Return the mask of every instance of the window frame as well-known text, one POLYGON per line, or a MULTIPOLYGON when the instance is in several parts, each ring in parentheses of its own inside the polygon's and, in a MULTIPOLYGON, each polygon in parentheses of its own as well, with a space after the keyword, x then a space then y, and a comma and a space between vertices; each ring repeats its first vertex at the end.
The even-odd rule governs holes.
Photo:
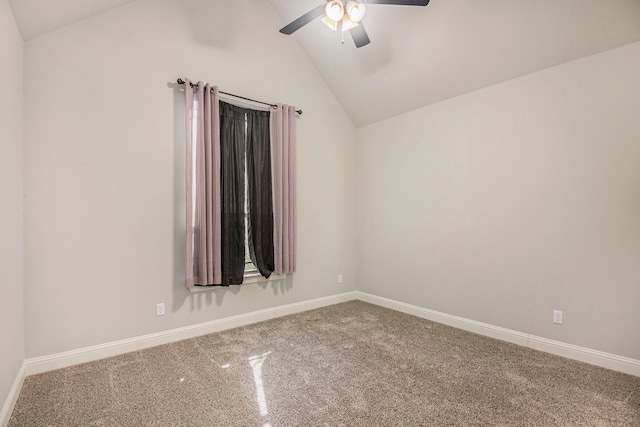
MULTIPOLYGON (((277 281, 285 279, 288 274, 283 274, 277 275, 273 272, 268 279, 263 277, 257 268, 250 259, 250 254, 248 244, 248 218, 249 214, 248 207, 248 190, 249 184, 247 168, 247 159, 246 154, 244 159, 245 167, 244 180, 245 202, 244 210, 245 246, 245 270, 243 276, 243 284, 231 286, 239 286, 258 283, 277 281), (247 270, 247 266, 253 267, 247 270)), ((211 285, 209 286, 193 286, 188 288, 190 292, 198 292, 209 291, 213 289, 227 288, 219 285, 211 285)), ((245 153, 247 152, 247 132, 248 120, 245 114, 245 131, 244 135, 245 153)), ((194 110, 195 114, 193 120, 197 121, 197 114, 201 113, 199 104, 194 110)), ((195 224, 192 231, 195 235, 196 229, 195 224)), ((197 161, 194 155, 192 162, 197 161)), ((232 102, 231 103, 235 105, 242 106, 232 102)), ((195 141, 191 141, 191 144, 195 144, 195 141)), ((193 132, 194 137, 197 132, 193 132)), ((195 174, 195 164, 193 168, 195 174)), ((196 103, 195 98, 193 103, 196 103)), ((225 102, 229 102, 227 99, 225 102)))

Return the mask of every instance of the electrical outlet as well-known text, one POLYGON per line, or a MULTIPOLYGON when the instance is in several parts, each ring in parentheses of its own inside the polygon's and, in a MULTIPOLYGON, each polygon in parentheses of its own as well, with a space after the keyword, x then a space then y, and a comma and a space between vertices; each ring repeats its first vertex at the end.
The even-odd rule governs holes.
POLYGON ((165 315, 165 304, 163 303, 158 303, 156 307, 156 314, 157 316, 161 316, 165 315))
POLYGON ((553 323, 558 324, 563 324, 563 312, 558 310, 553 310, 553 323))
POLYGON ((338 276, 338 284, 342 284, 343 282, 343 275, 341 274, 339 275, 338 276))

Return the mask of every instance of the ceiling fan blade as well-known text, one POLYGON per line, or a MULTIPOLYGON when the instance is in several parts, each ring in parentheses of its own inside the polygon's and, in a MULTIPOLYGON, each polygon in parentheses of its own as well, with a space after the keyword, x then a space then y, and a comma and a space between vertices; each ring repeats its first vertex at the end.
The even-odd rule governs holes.
POLYGON ((296 31, 305 25, 318 18, 325 14, 325 5, 321 5, 306 13, 279 30, 283 34, 289 35, 296 31))
POLYGON ((350 33, 357 48, 362 47, 370 43, 370 41, 365 29, 360 21, 359 25, 351 29, 350 33))
POLYGON ((382 4, 395 5, 418 6, 427 6, 430 0, 366 0, 366 4, 382 4))

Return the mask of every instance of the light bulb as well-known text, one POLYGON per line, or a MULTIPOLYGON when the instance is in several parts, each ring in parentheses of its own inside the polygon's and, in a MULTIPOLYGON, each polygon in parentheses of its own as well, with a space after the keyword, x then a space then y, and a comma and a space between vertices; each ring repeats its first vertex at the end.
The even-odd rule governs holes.
POLYGON ((354 1, 349 1, 346 8, 350 21, 357 23, 361 21, 365 14, 365 5, 362 3, 358 3, 354 1))
POLYGON ((344 15, 344 8, 343 3, 339 0, 335 0, 328 2, 325 8, 325 12, 328 18, 332 20, 337 22, 341 20, 344 15))

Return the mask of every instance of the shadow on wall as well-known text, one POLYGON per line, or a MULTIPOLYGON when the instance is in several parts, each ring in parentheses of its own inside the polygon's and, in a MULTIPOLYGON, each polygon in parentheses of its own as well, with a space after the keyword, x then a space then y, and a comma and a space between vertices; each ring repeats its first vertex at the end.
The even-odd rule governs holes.
POLYGON ((247 0, 225 0, 224 13, 220 13, 220 7, 219 2, 207 0, 187 0, 184 3, 189 24, 194 40, 201 43, 209 46, 213 46, 225 49, 232 47, 237 37, 237 33, 242 27, 242 19, 246 14, 248 10, 247 0))
MULTIPOLYGON (((174 208, 173 270, 174 274, 173 287, 173 309, 178 310, 188 301, 191 305, 190 310, 194 311, 206 306, 214 305, 214 296, 216 306, 222 306, 226 293, 239 294, 244 286, 255 286, 255 284, 224 287, 217 287, 213 289, 192 294, 185 286, 185 247, 186 237, 185 226, 186 222, 185 193, 186 186, 185 181, 185 149, 186 145, 185 112, 186 106, 185 101, 184 86, 170 81, 166 86, 173 90, 174 142, 173 204, 174 208)), ((274 296, 284 294, 293 288, 293 279, 290 275, 283 279, 261 282, 257 284, 265 292, 270 286, 274 296)))
POLYGON ((274 296, 287 293, 293 288, 293 277, 290 275, 283 279, 272 280, 261 282, 256 284, 234 285, 227 287, 214 287, 205 291, 191 293, 184 285, 184 279, 182 279, 174 291, 173 305, 174 309, 180 309, 187 301, 190 305, 190 312, 196 311, 214 304, 218 307, 222 306, 226 295, 229 293, 236 295, 240 294, 245 286, 259 286, 262 291, 267 291, 270 287, 274 296))
POLYGON ((280 294, 284 294, 289 291, 293 288, 293 279, 292 275, 288 275, 286 278, 282 279, 275 280, 271 280, 259 283, 259 286, 265 291, 269 285, 272 289, 274 297, 280 294))
POLYGON ((174 231, 173 248, 174 254, 173 261, 174 267, 173 294, 174 298, 173 305, 174 309, 181 307, 189 293, 185 286, 185 253, 186 237, 185 226, 186 222, 185 193, 185 139, 186 135, 185 120, 186 103, 184 91, 184 87, 174 82, 170 82, 167 86, 173 90, 174 120, 174 165, 173 183, 174 231))

